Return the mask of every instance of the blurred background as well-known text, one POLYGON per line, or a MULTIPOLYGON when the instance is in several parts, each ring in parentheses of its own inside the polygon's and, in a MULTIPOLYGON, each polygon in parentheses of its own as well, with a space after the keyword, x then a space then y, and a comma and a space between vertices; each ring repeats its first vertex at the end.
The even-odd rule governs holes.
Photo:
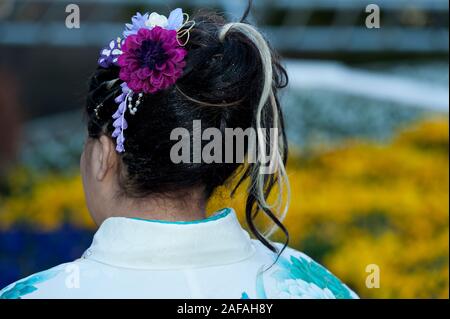
MULTIPOLYGON (((291 246, 303 251, 322 263, 364 298, 448 298, 449 294, 449 130, 448 121, 449 99, 449 39, 448 28, 449 4, 447 0, 255 0, 250 20, 258 25, 282 56, 290 76, 290 84, 282 96, 291 150, 288 171, 292 186, 292 202, 286 224, 291 234, 291 246), (366 28, 366 6, 375 2, 380 8, 380 28, 366 28), (365 286, 368 264, 380 266, 380 287, 371 289, 365 286)), ((100 48, 122 32, 125 23, 138 11, 155 11, 166 15, 176 6, 191 14, 200 9, 215 9, 232 20, 237 20, 245 10, 246 0, 148 0, 48 1, 0 0, 0 287, 32 273, 79 257, 90 244, 95 227, 85 207, 78 164, 85 132, 82 117, 88 78, 95 68, 100 48), (80 7, 80 28, 66 29, 66 7, 71 2, 80 7)), ((209 205, 209 210, 231 205, 242 212, 244 197, 228 198, 226 190, 220 190, 209 205)))

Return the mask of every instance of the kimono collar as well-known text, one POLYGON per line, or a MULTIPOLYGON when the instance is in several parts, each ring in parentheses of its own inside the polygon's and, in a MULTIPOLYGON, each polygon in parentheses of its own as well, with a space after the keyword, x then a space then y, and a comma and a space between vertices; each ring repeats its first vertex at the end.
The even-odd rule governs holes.
POLYGON ((103 222, 96 233, 91 246, 84 254, 82 258, 96 261, 114 266, 139 269, 174 269, 220 265, 238 262, 252 256, 255 250, 249 235, 241 226, 233 209, 226 208, 205 219, 195 221, 177 222, 121 217, 110 217, 103 222))

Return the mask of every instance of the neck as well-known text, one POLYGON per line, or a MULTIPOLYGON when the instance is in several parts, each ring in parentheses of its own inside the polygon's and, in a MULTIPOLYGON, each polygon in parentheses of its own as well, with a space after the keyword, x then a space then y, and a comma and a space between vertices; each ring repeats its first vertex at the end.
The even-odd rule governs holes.
POLYGON ((206 202, 201 192, 195 191, 188 191, 188 192, 157 196, 152 196, 140 199, 128 198, 118 198, 117 200, 111 201, 104 211, 109 213, 102 215, 106 217, 96 223, 100 224, 105 219, 109 217, 130 217, 154 220, 175 221, 190 221, 204 219, 206 216, 206 202))

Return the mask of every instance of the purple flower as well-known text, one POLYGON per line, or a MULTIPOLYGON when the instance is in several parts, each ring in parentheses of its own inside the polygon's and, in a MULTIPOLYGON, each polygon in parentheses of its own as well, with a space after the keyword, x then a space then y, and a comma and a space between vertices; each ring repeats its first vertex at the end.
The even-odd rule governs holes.
POLYGON ((100 57, 98 60, 98 64, 102 67, 107 68, 114 64, 116 65, 117 63, 118 58, 122 53, 121 47, 123 41, 119 38, 110 41, 109 45, 103 48, 100 53, 100 57))
POLYGON ((141 13, 137 12, 135 16, 132 17, 132 23, 130 24, 126 24, 126 28, 124 32, 123 33, 124 37, 128 37, 128 36, 133 34, 137 34, 138 30, 142 28, 146 28, 146 23, 149 17, 149 16, 148 12, 142 15, 141 13))
POLYGON ((112 118, 115 120, 113 123, 114 130, 111 137, 116 138, 116 151, 120 153, 125 151, 124 145, 125 139, 124 134, 124 130, 128 128, 128 124, 125 118, 127 96, 132 92, 128 87, 126 83, 121 83, 122 92, 119 96, 115 98, 115 102, 119 104, 117 111, 113 114, 112 118))
POLYGON ((150 30, 146 28, 141 28, 137 34, 133 34, 127 37, 122 47, 123 52, 118 59, 118 63, 120 67, 120 79, 126 82, 129 88, 135 92, 154 93, 173 85, 180 76, 185 65, 184 59, 187 53, 185 49, 180 46, 177 40, 177 32, 174 30, 167 30, 157 26, 150 30))

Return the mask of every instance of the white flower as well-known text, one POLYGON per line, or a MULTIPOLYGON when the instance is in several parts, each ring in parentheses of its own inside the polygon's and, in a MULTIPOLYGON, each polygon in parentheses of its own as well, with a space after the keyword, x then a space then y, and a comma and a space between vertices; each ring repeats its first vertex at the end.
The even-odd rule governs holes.
POLYGON ((308 283, 305 281, 298 279, 288 279, 278 283, 279 294, 280 298, 290 299, 288 298, 297 299, 334 299, 336 298, 332 292, 327 288, 323 289, 313 283, 308 283))
POLYGON ((163 15, 159 15, 158 13, 154 12, 152 13, 151 13, 148 19, 145 23, 146 26, 149 27, 154 28, 152 27, 158 26, 163 28, 167 27, 168 23, 168 19, 163 15))

